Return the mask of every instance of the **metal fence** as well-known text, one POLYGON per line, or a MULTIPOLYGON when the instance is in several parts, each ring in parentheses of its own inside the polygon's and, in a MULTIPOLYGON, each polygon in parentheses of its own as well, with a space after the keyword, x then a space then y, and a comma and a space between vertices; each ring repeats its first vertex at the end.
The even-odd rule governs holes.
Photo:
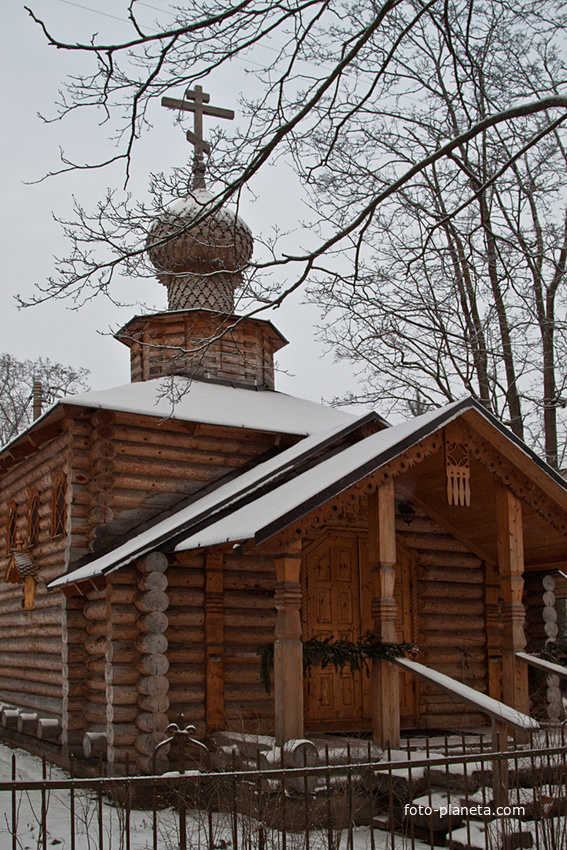
POLYGON ((400 751, 385 753, 384 761, 367 760, 355 763, 331 764, 327 753, 326 763, 316 767, 213 771, 199 768, 158 776, 61 778, 44 761, 41 780, 19 780, 17 758, 13 756, 11 780, 0 782, 0 850, 172 850, 354 850, 387 850, 395 848, 418 850, 437 847, 507 850, 529 846, 541 850, 567 849, 567 746, 562 732, 538 746, 528 744, 506 752, 490 752, 480 739, 475 752, 447 753, 400 751))

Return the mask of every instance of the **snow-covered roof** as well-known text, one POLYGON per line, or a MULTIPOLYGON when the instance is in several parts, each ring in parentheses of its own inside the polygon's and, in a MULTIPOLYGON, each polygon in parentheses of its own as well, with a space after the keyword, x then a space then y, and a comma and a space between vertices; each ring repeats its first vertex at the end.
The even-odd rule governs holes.
POLYGON ((274 391, 240 388, 175 376, 170 379, 159 378, 124 385, 101 391, 94 391, 67 397, 67 403, 86 407, 110 409, 116 411, 218 425, 307 436, 337 426, 354 422, 356 417, 345 411, 274 391))
POLYGON ((332 498, 380 467, 384 463, 438 428, 441 412, 445 424, 462 411, 462 403, 458 402, 446 407, 441 411, 434 410, 416 418, 373 434, 333 455, 328 459, 294 477, 216 521, 211 521, 205 528, 189 535, 175 546, 175 551, 184 551, 256 538, 258 543, 275 533, 274 524, 282 528, 298 514, 306 513, 332 498))
MULTIPOLYGON (((369 414, 303 440, 280 454, 208 492, 174 514, 156 523, 110 551, 73 570, 50 583, 50 589, 95 577, 120 567, 157 547, 179 552, 250 540, 260 543, 361 480, 467 411, 474 411, 503 433, 533 461, 546 468, 549 478, 561 483, 561 492, 567 489, 565 482, 473 399, 465 399, 364 437, 361 427, 374 415, 369 414)), ((383 420, 374 416, 383 426, 383 420)))
POLYGON ((296 466, 302 458, 308 458, 370 421, 382 421, 374 414, 368 414, 359 418, 352 417, 352 424, 339 426, 306 438, 283 452, 247 471, 203 496, 107 553, 51 582, 49 587, 53 588, 72 582, 84 580, 117 568, 155 548, 162 542, 182 533, 183 529, 194 529, 197 523, 205 519, 210 520, 222 510, 224 512, 239 501, 244 494, 250 498, 255 492, 272 484, 296 466))

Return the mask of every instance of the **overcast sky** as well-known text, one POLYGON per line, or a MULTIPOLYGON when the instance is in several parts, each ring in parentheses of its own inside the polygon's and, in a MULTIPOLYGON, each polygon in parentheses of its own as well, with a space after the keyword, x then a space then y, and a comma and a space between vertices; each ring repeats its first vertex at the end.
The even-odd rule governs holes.
MULTIPOLYGON (((14 294, 30 297, 34 287, 54 272, 54 256, 63 256, 69 251, 60 226, 52 220, 54 214, 63 218, 70 213, 73 195, 90 209, 109 186, 120 186, 124 175, 119 168, 102 172, 83 172, 51 178, 38 184, 26 185, 58 167, 60 147, 73 159, 92 161, 109 146, 105 128, 97 125, 94 114, 80 111, 61 122, 46 124, 36 115, 55 116, 57 97, 66 75, 89 70, 82 56, 50 48, 19 0, 4 0, 2 7, 3 31, 3 99, 0 226, 2 344, 0 348, 21 359, 43 356, 62 363, 85 366, 91 370, 90 384, 95 390, 129 381, 129 359, 127 350, 108 335, 139 311, 139 300, 161 310, 166 306, 165 289, 155 281, 124 281, 116 285, 115 298, 130 305, 118 307, 102 296, 75 311, 67 301, 52 302, 23 310, 16 309, 14 294)), ((318 311, 298 300, 267 315, 291 342, 278 356, 281 367, 296 376, 279 375, 276 386, 282 391, 318 401, 331 398, 357 386, 349 365, 334 363, 331 353, 323 357, 323 348, 313 340, 318 311)), ((125 0, 93 0, 75 3, 68 0, 30 0, 29 4, 39 17, 44 18, 56 36, 69 41, 87 41, 94 32, 116 40, 129 34, 125 0)), ((255 234, 272 226, 285 230, 294 229, 298 246, 303 242, 300 221, 308 216, 301 188, 283 164, 267 170, 255 187, 259 199, 241 204, 241 213, 255 234)), ((173 125, 174 113, 155 105, 152 115, 153 127, 138 144, 129 191, 142 198, 149 173, 182 164, 191 155, 182 130, 173 125)), ((233 62, 230 75, 221 70, 203 82, 215 105, 237 109, 238 94, 259 84, 246 72, 270 59, 257 50, 245 67, 244 61, 233 62)), ((162 0, 140 3, 148 15, 148 22, 170 5, 162 0)))

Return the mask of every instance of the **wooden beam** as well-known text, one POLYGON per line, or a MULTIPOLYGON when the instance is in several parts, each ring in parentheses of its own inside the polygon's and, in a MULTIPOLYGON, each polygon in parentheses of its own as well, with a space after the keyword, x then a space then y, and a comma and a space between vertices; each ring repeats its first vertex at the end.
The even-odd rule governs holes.
POLYGON ((502 698, 505 703, 524 713, 529 714, 528 669, 526 662, 516 656, 516 652, 524 650, 526 643, 524 629, 525 611, 522 600, 524 582, 523 578, 524 566, 522 508, 520 500, 505 486, 499 486, 496 492, 496 514, 498 565, 503 602, 502 607, 503 634, 502 639, 502 698))
POLYGON ((225 724, 224 711, 224 615, 223 592, 224 587, 223 564, 223 551, 213 550, 206 553, 205 560, 205 638, 206 660, 206 722, 208 731, 218 731, 223 729, 225 724))
MULTIPOLYGON (((391 478, 368 496, 369 562, 373 585, 372 614, 374 632, 388 642, 397 642, 395 625, 396 615, 396 603, 394 597, 396 553, 394 482, 391 478)), ((387 660, 373 662, 372 671, 372 710, 373 742, 381 746, 399 747, 400 738, 400 720, 399 675, 398 668, 387 660)))
POLYGON ((303 664, 303 654, 301 618, 301 596, 300 575, 302 540, 295 540, 288 545, 288 550, 275 559, 276 573, 275 606, 277 611, 275 631, 274 661, 275 729, 277 746, 283 746, 287 741, 302 738, 304 733, 303 664))

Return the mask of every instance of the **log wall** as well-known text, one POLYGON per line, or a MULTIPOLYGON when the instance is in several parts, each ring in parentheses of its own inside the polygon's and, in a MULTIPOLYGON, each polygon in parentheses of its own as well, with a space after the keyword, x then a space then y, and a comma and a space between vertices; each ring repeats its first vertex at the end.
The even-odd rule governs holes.
MULTIPOLYGON (((413 590, 416 608, 416 634, 415 641, 419 648, 418 661, 486 694, 488 687, 487 660, 487 638, 485 616, 485 574, 483 562, 430 519, 418 516, 405 531, 399 526, 404 545, 413 549, 417 555, 413 590)), ((419 724, 422 728, 462 728, 486 725, 486 717, 438 689, 420 682, 417 689, 419 724)))
POLYGON ((168 624, 165 633, 168 643, 169 668, 166 674, 168 685, 168 714, 170 722, 177 721, 179 714, 183 714, 185 723, 195 725, 199 734, 205 731, 205 611, 204 602, 205 590, 204 553, 182 553, 173 560, 167 571, 169 604, 167 611, 168 624))
MULTIPOLYGON (((2 490, 0 498, 0 516, 3 520, 0 536, 0 561, 3 580, 9 559, 5 521, 9 503, 13 501, 17 507, 17 535, 22 541, 25 549, 28 544, 28 499, 35 490, 39 496, 39 540, 29 551, 38 566, 36 590, 33 610, 23 610, 23 584, 0 582, 0 701, 36 711, 40 717, 62 718, 63 684, 62 653, 61 637, 63 614, 60 594, 48 594, 44 584, 64 571, 68 555, 67 550, 68 534, 52 538, 52 496, 54 475, 62 469, 69 475, 71 452, 70 439, 68 431, 51 440, 39 450, 2 472, 2 490)), ((67 486, 67 533, 71 527, 71 489, 67 486)), ((71 665, 75 660, 72 654, 67 659, 71 665)))
POLYGON ((257 734, 274 733, 274 711, 273 696, 268 696, 260 680, 260 660, 257 654, 261 646, 274 642, 276 612, 274 596, 276 579, 274 559, 268 555, 231 553, 225 556, 224 576, 225 714, 228 728, 237 731, 246 730, 257 734))

